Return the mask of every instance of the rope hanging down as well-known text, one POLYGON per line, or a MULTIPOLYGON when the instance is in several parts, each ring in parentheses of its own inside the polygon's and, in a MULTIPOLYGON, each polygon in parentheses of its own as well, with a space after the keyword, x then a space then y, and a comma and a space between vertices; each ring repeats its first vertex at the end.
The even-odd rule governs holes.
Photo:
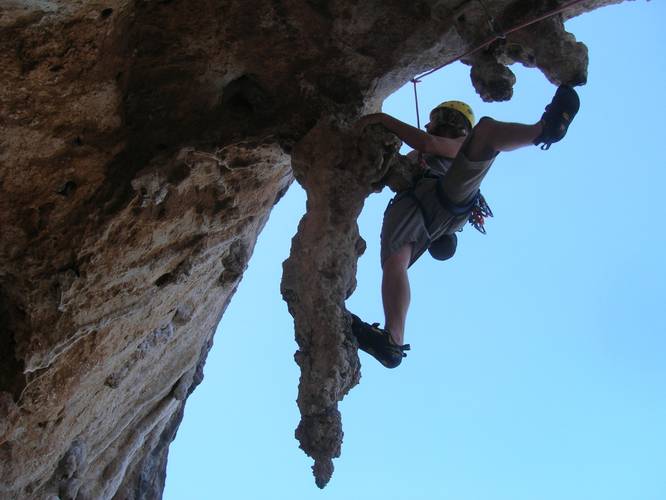
POLYGON ((561 13, 569 8, 588 0, 572 0, 536 18, 519 24, 505 31, 500 30, 495 20, 490 14, 488 9, 484 2, 480 1, 486 12, 489 24, 495 34, 477 46, 454 58, 449 60, 433 69, 416 76, 410 80, 414 87, 414 93, 416 109, 417 123, 417 128, 420 128, 420 121, 417 90, 417 84, 421 83, 422 79, 438 71, 444 67, 472 54, 484 48, 497 40, 506 38, 509 34, 561 13))
POLYGON ((420 123, 419 108, 417 90, 417 84, 421 81, 415 78, 410 81, 414 84, 413 85, 414 95, 416 110, 417 128, 420 129, 420 123))

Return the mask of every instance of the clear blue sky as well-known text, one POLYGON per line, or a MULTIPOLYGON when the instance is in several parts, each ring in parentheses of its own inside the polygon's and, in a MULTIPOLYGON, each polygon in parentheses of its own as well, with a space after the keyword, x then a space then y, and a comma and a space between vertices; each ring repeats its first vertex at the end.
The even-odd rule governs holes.
MULTIPOLYGON (((482 188, 496 216, 487 223, 487 237, 467 227, 460 237, 458 253, 452 260, 441 264, 426 255, 411 268, 412 302, 405 336, 413 349, 398 370, 388 371, 362 352, 362 381, 340 405, 346 435, 331 484, 322 492, 316 488, 310 470, 311 460, 303 454, 292 434, 300 418, 295 403, 299 373, 292 356, 296 348, 292 319, 279 293, 280 272, 305 204, 303 191, 295 184, 273 212, 241 284, 218 329, 202 383, 187 403, 185 418, 170 452, 165 496, 167 500, 263 499, 566 500, 666 500, 666 278, 664 222, 666 56, 666 3, 639 1, 608 7, 568 22, 567 27, 590 49, 589 84, 579 89, 582 107, 565 140, 546 152, 533 147, 499 157, 482 188)), ((538 71, 514 66, 518 79, 512 102, 485 104, 473 93, 467 67, 457 64, 427 78, 419 87, 422 115, 442 100, 459 99, 469 102, 477 114, 515 121, 536 122, 555 90, 538 71)), ((391 193, 387 191, 369 198, 359 223, 369 248, 359 262, 358 287, 347 306, 368 321, 381 321, 379 247, 381 216, 391 193)), ((414 124, 415 118, 410 86, 385 101, 384 111, 414 124)))

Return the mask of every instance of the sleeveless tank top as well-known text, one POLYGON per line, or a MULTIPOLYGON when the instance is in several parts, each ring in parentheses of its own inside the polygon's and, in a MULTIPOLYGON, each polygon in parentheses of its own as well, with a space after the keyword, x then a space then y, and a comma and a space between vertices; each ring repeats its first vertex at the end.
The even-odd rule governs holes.
POLYGON ((427 153, 424 153, 422 156, 427 168, 427 173, 439 177, 443 176, 446 174, 453 163, 454 159, 427 153))

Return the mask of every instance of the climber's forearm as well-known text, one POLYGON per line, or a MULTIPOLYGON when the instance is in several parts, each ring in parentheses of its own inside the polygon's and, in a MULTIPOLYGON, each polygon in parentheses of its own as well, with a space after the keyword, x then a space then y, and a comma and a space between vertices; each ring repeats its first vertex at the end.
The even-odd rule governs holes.
POLYGON ((429 153, 449 157, 455 157, 461 145, 460 141, 431 135, 397 119, 385 113, 378 113, 364 116, 359 122, 361 128, 371 124, 377 123, 381 124, 396 135, 409 146, 418 151, 425 153, 429 153))
POLYGON ((420 130, 385 113, 378 113, 379 123, 380 123, 389 130, 394 133, 404 142, 409 146, 418 151, 427 152, 428 143, 431 136, 425 132, 420 130))

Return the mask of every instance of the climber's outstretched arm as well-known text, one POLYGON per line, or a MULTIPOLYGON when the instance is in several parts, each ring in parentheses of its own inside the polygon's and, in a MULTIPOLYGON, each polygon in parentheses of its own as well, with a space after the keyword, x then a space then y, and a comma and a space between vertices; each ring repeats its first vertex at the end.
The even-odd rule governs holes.
POLYGON ((394 133, 404 142, 415 150, 440 156, 452 158, 456 156, 465 138, 463 137, 454 139, 432 135, 426 132, 420 130, 385 113, 376 113, 362 117, 357 124, 356 127, 360 130, 369 125, 374 124, 381 124, 389 130, 394 133))

